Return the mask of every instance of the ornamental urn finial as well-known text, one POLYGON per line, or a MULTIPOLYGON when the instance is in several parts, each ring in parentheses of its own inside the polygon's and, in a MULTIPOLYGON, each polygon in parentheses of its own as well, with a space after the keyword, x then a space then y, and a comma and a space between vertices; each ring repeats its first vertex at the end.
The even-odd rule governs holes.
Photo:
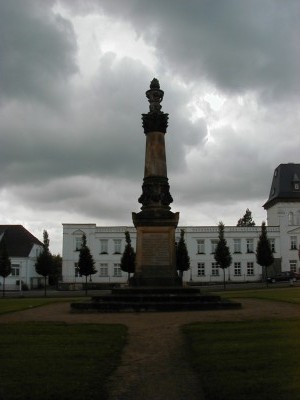
POLYGON ((154 78, 153 79, 150 84, 150 89, 146 91, 146 95, 150 104, 149 107, 149 113, 152 114, 160 114, 162 113, 161 109, 162 107, 160 104, 163 99, 164 93, 164 91, 160 89, 160 85, 158 79, 154 78))

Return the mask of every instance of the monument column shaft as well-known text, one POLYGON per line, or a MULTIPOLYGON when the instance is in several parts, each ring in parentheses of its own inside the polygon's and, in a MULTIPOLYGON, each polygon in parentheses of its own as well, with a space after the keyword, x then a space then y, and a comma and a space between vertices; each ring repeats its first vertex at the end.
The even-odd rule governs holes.
POLYGON ((145 165, 144 176, 145 178, 153 176, 167 177, 167 170, 165 148, 165 142, 164 133, 155 131, 156 132, 148 132, 146 136, 146 144, 145 165))
POLYGON ((169 190, 165 146, 165 137, 168 121, 168 114, 162 113, 160 102, 162 101, 164 93, 160 88, 158 80, 154 79, 151 83, 150 88, 146 93, 148 99, 150 104, 150 111, 146 114, 142 114, 143 126, 146 137, 146 142, 144 176, 142 188, 142 194, 138 200, 142 205, 140 212, 132 214, 134 224, 137 234, 136 261, 134 280, 134 284, 138 286, 177 286, 181 284, 176 270, 175 249, 175 230, 177 226, 179 217, 179 213, 174 213, 170 211, 170 204, 173 200, 169 190))

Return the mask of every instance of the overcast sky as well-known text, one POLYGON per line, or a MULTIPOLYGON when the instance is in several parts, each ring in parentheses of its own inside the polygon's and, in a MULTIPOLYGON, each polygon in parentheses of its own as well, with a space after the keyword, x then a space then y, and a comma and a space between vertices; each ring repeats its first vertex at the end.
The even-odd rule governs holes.
POLYGON ((166 142, 168 174, 173 199, 172 211, 180 211, 180 225, 215 225, 221 220, 227 225, 235 225, 249 207, 258 226, 267 216, 262 206, 268 197, 274 169, 281 163, 300 162, 300 44, 300 4, 299 0, 75 0, 0 0, 0 190, 1 224, 22 224, 41 240, 44 228, 49 232, 51 250, 56 254, 62 251, 62 223, 95 223, 99 225, 132 225, 131 212, 138 212, 144 168, 145 137, 140 116, 149 110, 145 93, 153 77, 157 77, 165 94, 161 109, 170 115, 166 142))

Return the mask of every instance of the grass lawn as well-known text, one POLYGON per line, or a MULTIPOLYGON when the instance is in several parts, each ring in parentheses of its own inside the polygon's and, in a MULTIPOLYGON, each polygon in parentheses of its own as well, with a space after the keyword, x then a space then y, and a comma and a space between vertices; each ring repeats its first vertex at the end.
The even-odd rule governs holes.
POLYGON ((107 399, 105 385, 108 377, 119 363, 122 350, 127 338, 127 327, 120 325, 83 324, 50 323, 24 323, 0 324, 0 398, 7 400, 45 400, 56 399, 62 400, 107 399))
MULTIPOLYGON (((206 400, 252 400, 258 398, 262 400, 300 400, 300 311, 298 320, 234 322, 212 323, 200 323, 188 325, 183 328, 192 363, 199 374, 206 396, 206 400)), ((250 290, 230 290, 216 293, 224 298, 234 299, 251 298, 300 304, 300 287, 272 288, 264 289, 250 290)))
MULTIPOLYGON (((78 297, 74 298, 48 298, 42 297, 40 298, 0 298, 0 315, 6 313, 24 310, 49 304, 57 302, 71 302, 83 300, 78 297)), ((86 302, 86 297, 85 300, 86 302)))
POLYGON ((272 288, 270 287, 265 289, 247 290, 234 290, 218 292, 217 294, 224 298, 228 298, 232 299, 237 298, 253 298, 267 300, 280 301, 298 304, 300 304, 300 287, 272 288))
POLYGON ((251 400, 255 399, 264 400, 300 400, 300 320, 285 320, 283 321, 235 322, 211 323, 200 323, 188 325, 182 328, 185 335, 191 361, 199 375, 205 394, 205 400, 251 400))

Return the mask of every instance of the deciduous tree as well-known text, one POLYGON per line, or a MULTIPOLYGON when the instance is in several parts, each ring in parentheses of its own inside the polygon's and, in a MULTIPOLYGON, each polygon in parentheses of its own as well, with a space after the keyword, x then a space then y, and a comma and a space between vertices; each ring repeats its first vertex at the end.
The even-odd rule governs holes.
POLYGON ((131 241, 130 234, 127 230, 125 233, 125 237, 126 245, 123 253, 121 259, 121 270, 128 273, 128 283, 130 278, 130 273, 134 273, 135 271, 135 259, 136 257, 135 252, 131 244, 131 241))
POLYGON ((252 218, 252 212, 247 208, 245 213, 243 217, 238 220, 237 225, 237 226, 244 227, 248 227, 255 226, 255 223, 252 218))
POLYGON ((2 239, 2 241, 0 243, 0 276, 2 276, 3 280, 3 289, 2 287, 3 298, 5 295, 5 279, 11 272, 11 261, 8 254, 6 245, 5 240, 6 239, 2 239))
POLYGON ((219 239, 215 252, 214 257, 219 267, 219 268, 223 269, 223 277, 224 291, 226 287, 225 276, 225 270, 231 265, 232 259, 228 245, 227 247, 227 242, 224 236, 224 230, 225 226, 224 226, 223 222, 219 222, 218 228, 219 232, 219 239))
POLYGON ((86 280, 85 285, 85 293, 87 296, 87 277, 96 273, 97 271, 94 266, 95 264, 93 257, 87 244, 86 236, 87 235, 83 234, 82 239, 82 243, 79 255, 78 267, 80 275, 85 276, 86 280))
POLYGON ((186 245, 186 243, 184 237, 185 233, 184 229, 181 229, 180 238, 177 244, 176 249, 176 266, 179 273, 181 280, 183 276, 183 272, 189 270, 190 266, 190 259, 186 245))
POLYGON ((274 259, 270 243, 267 236, 267 231, 266 224, 263 220, 261 227, 261 233, 257 244, 256 255, 256 259, 258 264, 265 268, 265 277, 267 283, 268 273, 268 267, 273 264, 274 260, 274 259))
POLYGON ((47 291, 47 277, 51 274, 53 267, 53 261, 51 253, 49 249, 49 243, 50 243, 48 234, 46 230, 44 230, 43 233, 43 248, 41 252, 38 256, 35 265, 36 272, 44 277, 44 294, 46 297, 47 291))

